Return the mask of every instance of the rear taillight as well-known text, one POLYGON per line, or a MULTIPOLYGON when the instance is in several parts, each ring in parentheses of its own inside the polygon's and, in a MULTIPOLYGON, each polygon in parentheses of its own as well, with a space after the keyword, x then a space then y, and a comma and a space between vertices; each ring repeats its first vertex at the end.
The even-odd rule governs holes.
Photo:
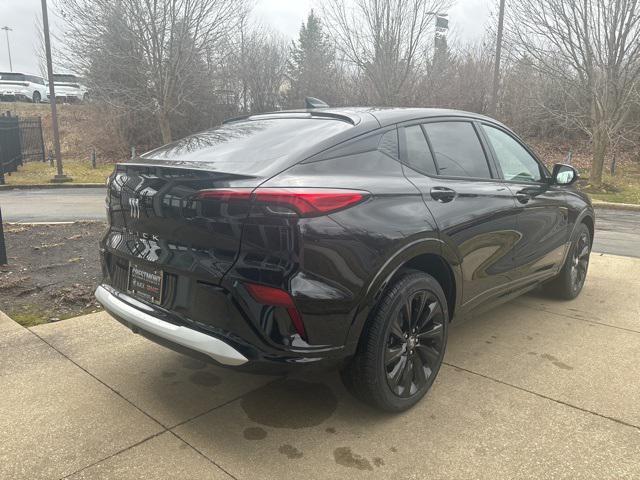
POLYGON ((297 333, 304 339, 306 339, 306 334, 303 322, 300 314, 295 305, 291 296, 284 290, 263 285, 246 283, 245 287, 253 299, 260 304, 285 308, 297 333))
POLYGON ((369 192, 356 190, 321 188, 258 188, 254 190, 243 188, 228 188, 224 189, 215 189, 199 191, 196 198, 226 201, 235 200, 252 200, 254 204, 264 206, 269 213, 277 215, 296 215, 306 217, 325 215, 358 204, 370 196, 369 192))
POLYGON ((232 199, 245 200, 250 200, 253 190, 252 188, 221 188, 219 189, 202 190, 197 193, 196 198, 201 199, 227 201, 232 199))

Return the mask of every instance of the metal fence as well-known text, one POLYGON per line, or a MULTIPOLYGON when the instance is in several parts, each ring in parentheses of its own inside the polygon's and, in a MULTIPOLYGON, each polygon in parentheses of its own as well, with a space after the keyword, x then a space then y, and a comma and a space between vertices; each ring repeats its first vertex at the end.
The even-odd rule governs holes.
POLYGON ((45 153, 41 117, 28 117, 26 118, 19 118, 19 124, 20 140, 22 155, 22 161, 25 162, 38 161, 45 162, 45 153))
POLYGON ((6 115, 0 116, 0 183, 3 183, 3 175, 9 173, 17 171, 18 167, 26 162, 35 161, 45 161, 45 153, 42 129, 42 125, 40 117, 32 117, 22 118, 6 115))

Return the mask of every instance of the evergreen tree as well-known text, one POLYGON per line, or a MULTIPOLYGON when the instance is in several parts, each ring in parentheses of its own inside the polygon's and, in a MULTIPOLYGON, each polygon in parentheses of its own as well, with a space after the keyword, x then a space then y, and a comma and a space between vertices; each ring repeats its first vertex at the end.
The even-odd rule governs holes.
POLYGON ((339 104, 339 77, 336 66, 335 50, 323 30, 321 19, 311 10, 306 22, 301 25, 298 41, 292 42, 291 53, 287 69, 287 76, 289 83, 289 90, 287 94, 287 102, 290 108, 304 108, 304 98, 308 96, 315 97, 325 101, 331 105, 339 104))

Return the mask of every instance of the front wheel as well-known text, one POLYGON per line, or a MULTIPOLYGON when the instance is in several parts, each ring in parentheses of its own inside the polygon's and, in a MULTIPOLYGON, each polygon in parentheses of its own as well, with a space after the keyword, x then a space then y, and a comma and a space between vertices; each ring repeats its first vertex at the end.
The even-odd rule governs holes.
POLYGON ((578 229, 576 237, 572 243, 564 264, 558 276, 548 283, 544 285, 546 292, 555 297, 567 300, 575 299, 581 291, 585 282, 588 269, 591 245, 591 237, 590 232, 585 224, 581 224, 578 229))
POLYGON ((34 103, 40 103, 41 101, 41 94, 37 91, 36 90, 33 94, 32 101, 34 103))
POLYGON ((384 294, 373 316, 365 327, 356 355, 342 372, 343 381, 349 390, 359 399, 376 407, 389 412, 401 412, 415 405, 429 390, 440 368, 444 355, 448 330, 448 313, 445 295, 439 283, 430 275, 416 271, 406 271, 384 294))

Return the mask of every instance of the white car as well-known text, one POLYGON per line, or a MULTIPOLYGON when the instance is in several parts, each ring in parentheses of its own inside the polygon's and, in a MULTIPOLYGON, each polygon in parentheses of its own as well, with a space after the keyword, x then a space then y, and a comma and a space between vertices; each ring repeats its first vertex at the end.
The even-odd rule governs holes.
POLYGON ((0 72, 0 100, 4 100, 8 99, 15 100, 26 100, 35 103, 39 103, 48 99, 46 82, 43 78, 39 76, 13 72, 0 72))
POLYGON ((84 102, 88 100, 88 88, 83 83, 83 78, 73 74, 53 74, 53 78, 56 101, 75 102, 84 102))

